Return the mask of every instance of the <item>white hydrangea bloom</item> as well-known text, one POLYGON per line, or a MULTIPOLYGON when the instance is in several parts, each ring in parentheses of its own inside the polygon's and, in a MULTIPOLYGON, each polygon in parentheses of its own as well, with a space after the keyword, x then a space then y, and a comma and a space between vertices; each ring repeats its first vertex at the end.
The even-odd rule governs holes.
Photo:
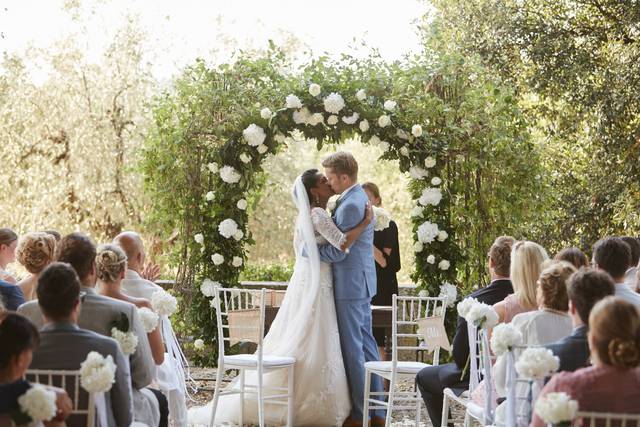
POLYGON ((338 114, 345 106, 345 102, 343 98, 340 94, 336 93, 330 93, 324 100, 324 107, 326 112, 333 114, 338 114))
POLYGON ((257 147, 257 150, 259 154, 263 154, 267 152, 268 150, 268 146, 264 144, 262 144, 257 147))
POLYGON ((207 278, 208 279, 204 279, 201 285, 200 290, 205 297, 211 297, 215 295, 215 287, 220 285, 219 283, 207 278))
MULTIPOLYGON (((18 398, 18 403, 22 413, 26 414, 35 422, 48 421, 55 417, 57 411, 56 400, 56 395, 54 391, 50 390, 39 384, 33 384, 25 393, 18 398)), ((12 426, 12 423, 7 424, 12 426)))
POLYGON ((423 251, 424 247, 424 246, 421 242, 417 241, 416 241, 413 246, 413 250, 415 253, 419 253, 423 251))
POLYGON ((351 125, 355 124, 358 120, 359 118, 359 114, 356 112, 355 112, 350 116, 344 116, 342 117, 342 121, 346 124, 351 125))
POLYGON ((294 123, 299 124, 307 124, 311 117, 311 114, 309 110, 305 107, 303 109, 297 110, 293 112, 292 116, 294 123))
POLYGON ((490 344, 492 352, 498 356, 502 355, 510 350, 515 346, 522 344, 523 338, 522 334, 512 325, 508 323, 501 323, 494 328, 491 335, 490 344))
POLYGON ((211 201, 214 200, 215 196, 215 193, 212 191, 210 191, 206 193, 205 198, 207 201, 211 201))
POLYGON ((327 120, 327 124, 332 126, 336 125, 339 121, 338 116, 334 115, 330 115, 327 120))
POLYGON ((87 356, 85 360, 80 366, 80 379, 82 387, 89 393, 99 393, 109 391, 115 381, 116 366, 111 355, 104 357, 96 351, 91 351, 87 356))
POLYGON ((407 140, 409 139, 409 135, 404 130, 400 129, 399 128, 396 132, 396 134, 400 139, 407 140))
POLYGON ((380 144, 381 149, 385 152, 389 150, 390 146, 390 144, 386 141, 381 141, 380 144))
POLYGON ((221 235, 226 238, 231 238, 235 234, 238 229, 238 225, 232 218, 228 218, 219 223, 218 230, 221 235))
POLYGON ((578 401, 574 400, 565 392, 552 392, 536 400, 535 405, 535 413, 548 425, 558 425, 564 423, 568 423, 576 417, 579 407, 578 401))
POLYGON ((245 153, 241 153, 243 154, 240 154, 239 158, 242 162, 246 164, 250 162, 252 158, 251 156, 245 153))
POLYGON ((445 297, 445 306, 449 307, 453 306, 457 297, 457 287, 451 283, 445 282, 440 286, 440 292, 439 297, 445 297))
POLYGON ((474 298, 468 297, 460 301, 457 305, 457 311, 460 316, 464 318, 466 318, 467 315, 472 306, 479 302, 474 298))
POLYGON ((261 118, 266 119, 270 119, 272 115, 272 111, 269 108, 265 107, 266 108, 261 109, 260 114, 261 118))
POLYGON ((360 101, 362 101, 366 99, 367 95, 365 90, 363 89, 361 89, 356 92, 356 99, 360 101))
POLYGON ((219 171, 219 167, 217 163, 213 162, 212 162, 207 165, 208 170, 212 173, 216 173, 219 171))
POLYGON ((196 350, 200 350, 204 349, 205 345, 203 340, 201 339, 196 339, 194 342, 194 347, 196 350))
POLYGON ((409 151, 408 147, 404 146, 402 146, 399 151, 400 151, 400 154, 406 157, 410 156, 409 155, 409 151))
POLYGON ((237 232, 233 235, 234 240, 239 241, 244 237, 244 235, 243 231, 239 229, 239 230, 235 231, 237 232))
POLYGON ((244 199, 240 199, 236 204, 238 209, 242 210, 246 210, 248 205, 247 201, 244 199))
POLYGON ((227 183, 232 184, 236 183, 240 181, 241 175, 236 169, 231 166, 225 166, 220 169, 219 173, 222 180, 227 183))
POLYGON ((382 208, 376 207, 377 206, 372 206, 374 217, 374 231, 381 231, 389 227, 391 219, 391 216, 389 212, 382 208))
POLYGON ((315 97, 321 94, 321 89, 320 85, 313 83, 309 86, 309 93, 313 96, 315 97))
POLYGON ((266 138, 266 134, 263 129, 259 126, 255 124, 251 124, 243 130, 243 137, 246 142, 251 146, 258 146, 264 142, 266 138))
POLYGON ((427 258, 427 263, 434 265, 432 264, 434 264, 436 259, 435 260, 435 256, 431 254, 427 258))
POLYGON ((389 116, 385 115, 381 115, 378 119, 378 126, 382 128, 384 128, 390 125, 391 124, 391 120, 389 116))
POLYGON ((204 237, 202 233, 198 233, 194 236, 194 240, 199 244, 203 244, 204 242, 204 237))
POLYGON ((212 263, 213 262, 215 266, 220 265, 224 262, 224 256, 218 253, 216 253, 211 256, 212 263))
POLYGON ((431 187, 423 190, 421 197, 419 199, 419 203, 424 206, 430 205, 437 206, 440 202, 442 198, 442 191, 438 188, 431 188, 431 187))
POLYGON ((384 109, 388 111, 392 111, 396 108, 397 104, 397 102, 392 100, 388 100, 384 102, 384 109))
POLYGON ((316 126, 324 122, 324 117, 322 113, 314 113, 308 118, 307 123, 308 125, 312 126, 316 126))
POLYGON ((447 260, 441 260, 439 264, 438 263, 438 268, 442 270, 448 270, 450 267, 450 262, 447 260))
POLYGON ((428 176, 428 171, 418 166, 411 166, 409 170, 409 173, 412 179, 421 179, 428 176))
POLYGON ((412 135, 415 137, 419 137, 423 135, 423 130, 421 125, 417 124, 416 124, 412 126, 412 135))
POLYGON ((445 241, 448 237, 448 233, 444 230, 440 230, 437 237, 437 240, 441 242, 445 241))
POLYGON ((303 105, 301 101, 296 95, 292 94, 291 94, 286 97, 286 108, 291 109, 297 109, 302 108, 303 105))
POLYGON ((438 225, 427 221, 420 225, 417 231, 418 240, 424 244, 432 243, 436 237, 439 231, 438 229, 438 225))
POLYGON ((426 158, 424 162, 426 168, 431 168, 435 166, 436 162, 436 161, 432 156, 431 158, 430 156, 426 158))
POLYGON ((411 216, 414 217, 418 217, 416 218, 422 217, 424 212, 424 208, 420 206, 415 206, 411 211, 411 216))
POLYGON ((370 128, 369 122, 365 119, 359 123, 359 128, 361 132, 367 132, 370 128))
POLYGON ((164 290, 158 290, 152 294, 151 301, 152 306, 155 312, 160 316, 170 316, 176 311, 178 306, 177 299, 164 290))
POLYGON ((499 319, 497 313, 492 306, 476 301, 476 303, 472 305, 465 316, 465 320, 469 323, 474 325, 478 328, 487 329, 493 328, 497 324, 499 319))
POLYGON ((433 177, 431 181, 431 184, 435 186, 437 186, 441 184, 442 182, 441 178, 437 177, 433 177))
POLYGON ((123 354, 126 356, 128 356, 134 353, 138 344, 138 337, 132 332, 125 332, 121 331, 114 327, 111 330, 111 337, 117 341, 123 354))
POLYGON ((142 324, 144 328, 146 333, 150 333, 157 328, 159 318, 157 314, 150 309, 146 307, 142 307, 137 309, 142 324))
POLYGON ((242 258, 240 257, 235 256, 234 258, 233 256, 232 264, 234 267, 238 267, 242 266, 243 262, 242 258))
POLYGON ((285 135, 281 133, 277 133, 274 138, 275 141, 279 143, 281 143, 285 142, 286 138, 286 136, 285 135))
POLYGON ((551 375, 559 369, 559 358, 553 355, 552 351, 546 348, 540 347, 533 347, 531 348, 527 348, 519 357, 515 364, 516 371, 521 377, 532 380, 541 380, 551 375))
POLYGON ((381 142, 380 138, 378 136, 374 135, 373 135, 369 138, 368 142, 369 144, 374 145, 379 145, 381 142))
POLYGON ((418 294, 419 297, 429 297, 429 292, 427 290, 423 289, 424 290, 420 290, 418 294))

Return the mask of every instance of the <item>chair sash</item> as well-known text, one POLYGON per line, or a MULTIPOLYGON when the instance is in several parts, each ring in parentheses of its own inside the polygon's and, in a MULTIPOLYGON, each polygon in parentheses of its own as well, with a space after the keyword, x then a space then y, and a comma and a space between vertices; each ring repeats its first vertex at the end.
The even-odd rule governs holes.
POLYGON ((260 339, 260 309, 256 308, 251 309, 231 310, 228 311, 229 339, 230 347, 241 342, 251 342, 258 343, 260 339))

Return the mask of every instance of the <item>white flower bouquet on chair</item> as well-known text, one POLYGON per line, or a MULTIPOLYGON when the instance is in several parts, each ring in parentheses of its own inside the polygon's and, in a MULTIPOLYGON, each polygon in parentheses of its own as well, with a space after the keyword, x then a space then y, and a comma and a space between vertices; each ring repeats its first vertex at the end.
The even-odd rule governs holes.
POLYGON ((515 369, 518 375, 523 378, 529 380, 530 384, 529 402, 530 406, 527 412, 527 424, 531 421, 531 407, 536 400, 539 393, 542 387, 544 379, 551 375, 559 369, 559 358, 553 355, 551 350, 539 347, 537 348, 529 348, 525 350, 516 362, 515 369))
POLYGON ((546 424, 558 427, 569 427, 576 416, 578 411, 578 402, 574 400, 567 394, 563 392, 550 393, 537 400, 535 404, 535 412, 546 424))
POLYGON ((104 393, 110 391, 115 381, 116 366, 111 355, 107 356, 106 358, 97 352, 91 351, 87 356, 84 362, 81 363, 80 372, 80 381, 81 385, 91 396, 95 405, 99 421, 101 426, 107 426, 106 403, 104 393))
POLYGON ((36 383, 18 398, 19 412, 11 413, 11 419, 17 426, 34 422, 37 423, 49 421, 55 417, 57 408, 56 405, 56 396, 54 392, 36 383))

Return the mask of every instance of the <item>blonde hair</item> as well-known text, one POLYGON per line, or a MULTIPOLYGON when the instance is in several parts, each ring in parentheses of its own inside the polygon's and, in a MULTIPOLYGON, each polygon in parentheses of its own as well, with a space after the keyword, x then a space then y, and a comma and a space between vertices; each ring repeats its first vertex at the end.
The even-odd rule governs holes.
POLYGON ((524 308, 537 308, 536 293, 536 288, 538 279, 542 269, 542 263, 549 258, 544 248, 535 242, 527 241, 519 241, 513 244, 511 257, 510 276, 518 303, 524 308))
POLYGON ((26 269, 30 273, 37 274, 53 261, 56 243, 55 238, 50 234, 42 232, 32 232, 20 237, 16 250, 16 258, 26 269))
POLYGON ((353 179, 357 179, 358 171, 358 163, 352 154, 342 151, 338 151, 327 156, 322 162, 322 167, 333 169, 336 174, 341 175, 346 175, 353 179))
POLYGON ((120 246, 113 244, 103 244, 98 247, 96 258, 96 270, 97 276, 101 281, 109 283, 116 282, 122 272, 126 270, 127 266, 127 256, 120 246))
POLYGON ((620 368, 634 368, 640 365, 640 314, 636 306, 625 300, 613 296, 609 296, 596 303, 589 316, 589 321, 592 349, 596 353, 598 360, 604 364, 620 368))

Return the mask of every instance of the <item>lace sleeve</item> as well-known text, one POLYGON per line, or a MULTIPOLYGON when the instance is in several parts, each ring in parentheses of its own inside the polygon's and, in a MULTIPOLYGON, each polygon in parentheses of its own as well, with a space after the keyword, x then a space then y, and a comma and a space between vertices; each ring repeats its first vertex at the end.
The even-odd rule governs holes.
POLYGON ((311 214, 312 222, 316 231, 328 241, 331 245, 340 250, 346 239, 346 235, 342 233, 333 221, 327 212, 327 211, 321 208, 312 208, 311 214))

